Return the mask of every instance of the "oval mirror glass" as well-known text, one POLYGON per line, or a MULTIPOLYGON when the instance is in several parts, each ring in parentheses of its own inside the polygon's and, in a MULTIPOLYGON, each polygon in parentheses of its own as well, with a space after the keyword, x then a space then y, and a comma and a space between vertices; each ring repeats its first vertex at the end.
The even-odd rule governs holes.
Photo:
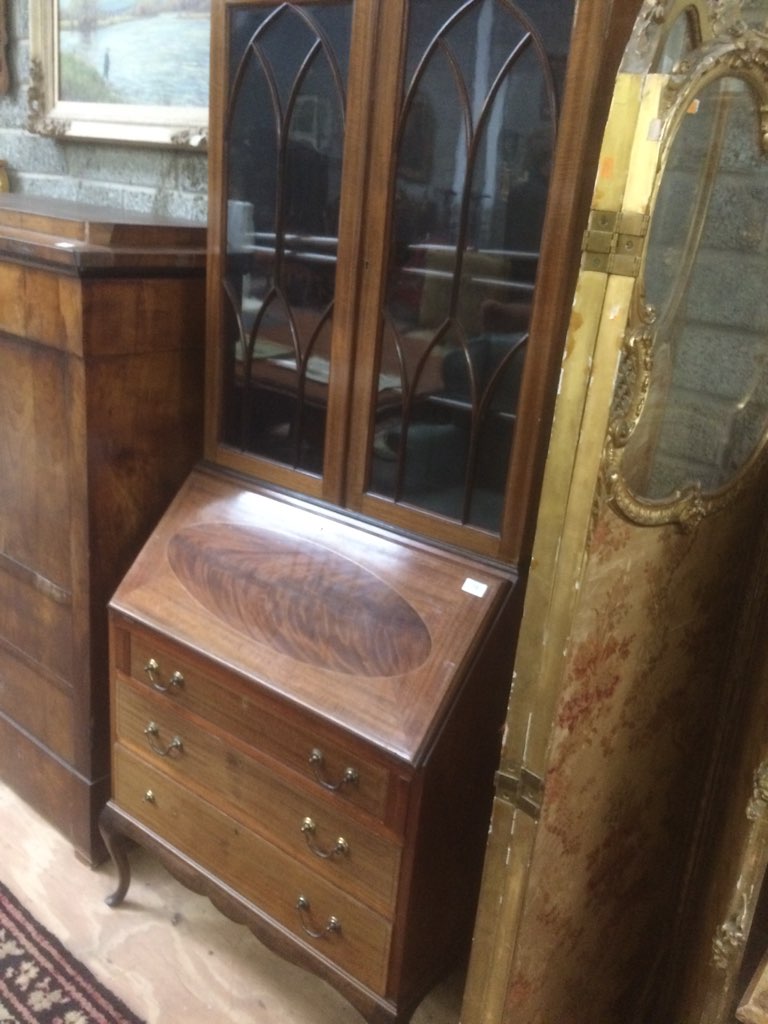
POLYGON ((669 146, 652 211, 644 274, 645 300, 653 310, 651 361, 648 388, 642 410, 623 454, 621 472, 630 491, 641 500, 663 501, 692 486, 711 494, 725 487, 743 468, 760 445, 768 425, 768 267, 768 163, 761 147, 758 101, 747 81, 734 75, 723 75, 706 83, 686 109, 669 146))

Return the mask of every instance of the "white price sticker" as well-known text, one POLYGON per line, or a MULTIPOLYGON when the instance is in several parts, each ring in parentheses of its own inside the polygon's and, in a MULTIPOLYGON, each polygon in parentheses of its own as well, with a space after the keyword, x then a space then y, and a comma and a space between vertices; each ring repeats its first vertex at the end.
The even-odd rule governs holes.
POLYGON ((471 578, 466 578, 462 586, 462 590, 474 596, 483 597, 488 589, 487 585, 471 578))

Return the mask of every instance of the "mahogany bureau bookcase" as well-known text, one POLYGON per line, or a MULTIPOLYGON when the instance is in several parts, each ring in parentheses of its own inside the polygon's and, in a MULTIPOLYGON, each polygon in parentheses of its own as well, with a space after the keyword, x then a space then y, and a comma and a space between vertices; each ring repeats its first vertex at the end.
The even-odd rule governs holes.
POLYGON ((205 252, 205 228, 183 222, 27 196, 5 195, 0 199, 0 776, 71 840, 78 854, 91 863, 106 855, 95 820, 109 793, 109 734, 106 606, 114 588, 199 454, 202 443, 201 430, 205 252))
POLYGON ((109 605, 114 785, 100 823, 120 876, 110 903, 119 904, 130 886, 128 839, 153 850, 174 873, 283 954, 326 978, 372 1022, 406 1021, 432 984, 466 950, 471 934, 519 620, 519 568, 526 555, 572 283, 562 265, 575 271, 594 167, 584 125, 599 107, 601 64, 584 18, 569 0, 300 0, 288 3, 214 0, 212 14, 205 454, 123 579, 109 605), (548 195, 558 195, 559 240, 551 233, 549 261, 541 244, 548 195), (558 130, 568 147, 567 159, 555 159, 558 130))

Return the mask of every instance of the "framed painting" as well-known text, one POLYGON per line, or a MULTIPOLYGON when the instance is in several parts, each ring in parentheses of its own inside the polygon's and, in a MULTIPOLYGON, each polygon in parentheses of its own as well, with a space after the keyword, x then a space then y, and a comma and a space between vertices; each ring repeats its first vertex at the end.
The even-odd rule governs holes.
POLYGON ((54 137, 205 149, 207 140, 210 34, 210 0, 30 0, 30 82, 28 90, 28 126, 33 132, 54 137))

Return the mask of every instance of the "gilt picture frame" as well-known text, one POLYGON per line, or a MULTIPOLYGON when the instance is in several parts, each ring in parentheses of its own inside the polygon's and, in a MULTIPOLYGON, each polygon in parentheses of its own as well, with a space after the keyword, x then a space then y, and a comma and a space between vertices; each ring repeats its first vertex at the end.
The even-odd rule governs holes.
POLYGON ((44 0, 29 0, 30 66, 27 127, 33 132, 51 137, 205 150, 207 145, 210 17, 210 0, 44 0))

